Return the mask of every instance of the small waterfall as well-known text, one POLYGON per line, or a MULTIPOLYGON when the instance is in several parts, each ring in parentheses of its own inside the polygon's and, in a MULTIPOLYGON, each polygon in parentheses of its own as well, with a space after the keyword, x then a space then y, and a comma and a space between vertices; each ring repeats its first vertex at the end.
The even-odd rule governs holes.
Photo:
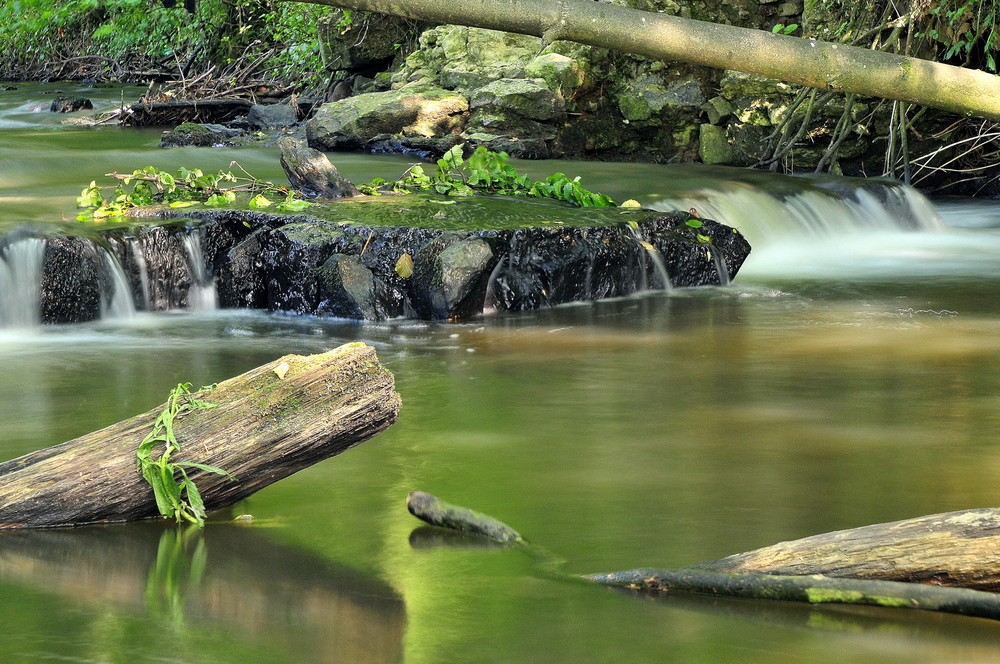
POLYGON ((632 236, 643 251, 640 254, 640 268, 641 282, 639 286, 639 290, 648 290, 649 286, 646 280, 646 258, 652 261, 655 273, 659 279, 661 285, 658 290, 671 290, 672 285, 663 258, 660 253, 653 244, 641 238, 637 230, 631 225, 626 225, 632 236))
POLYGON ((710 259, 712 260, 719 277, 720 285, 723 286, 729 286, 731 283, 731 277, 723 256, 720 251, 711 251, 710 249, 709 254, 710 259))
POLYGON ((133 240, 129 240, 125 242, 130 254, 130 256, 136 268, 140 288, 141 304, 141 310, 149 310, 151 293, 150 288, 148 267, 143 253, 141 244, 133 240))
POLYGON ((670 191, 651 204, 652 208, 665 211, 696 209, 700 216, 738 228, 756 248, 763 244, 795 238, 818 238, 875 231, 940 231, 944 225, 931 203, 916 189, 890 181, 831 177, 794 177, 734 168, 707 168, 685 167, 699 175, 697 180, 679 178, 667 185, 670 191))
POLYGON ((36 238, 27 238, 11 242, 0 250, 0 328, 31 328, 40 325, 41 309, 40 295, 45 245, 45 240, 36 238))
POLYGON ((191 273, 192 281, 188 294, 188 308, 195 311, 208 311, 217 309, 217 295, 214 277, 207 270, 201 244, 201 236, 198 229, 194 229, 180 237, 187 257, 191 273))
POLYGON ((130 285, 120 262, 112 253, 105 250, 103 250, 104 268, 102 276, 104 283, 101 300, 101 318, 128 319, 135 317, 136 308, 132 297, 130 285))

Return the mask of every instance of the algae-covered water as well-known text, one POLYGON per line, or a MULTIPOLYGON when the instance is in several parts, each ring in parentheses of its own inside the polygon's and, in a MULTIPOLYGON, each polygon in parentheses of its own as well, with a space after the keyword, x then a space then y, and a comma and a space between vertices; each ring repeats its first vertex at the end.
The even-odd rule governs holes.
MULTIPOLYGON (((60 442, 153 407, 179 382, 212 383, 289 353, 313 353, 358 340, 368 342, 394 374, 404 403, 399 422, 374 440, 262 490, 235 511, 254 515, 252 524, 212 523, 201 534, 154 523, 0 534, 0 662, 324 663, 329 662, 705 662, 994 662, 1000 660, 1000 623, 917 612, 823 607, 680 596, 652 598, 547 577, 525 555, 424 530, 404 509, 405 494, 418 488, 499 517, 567 561, 567 572, 582 573, 689 564, 809 534, 956 509, 997 505, 1000 446, 1000 213, 994 202, 938 201, 917 225, 872 207, 822 208, 813 197, 789 195, 785 178, 749 184, 741 173, 680 167, 560 163, 557 168, 593 189, 662 209, 700 200, 745 232, 755 252, 731 287, 657 293, 448 325, 395 321, 374 324, 239 311, 173 312, 82 325, 0 330, 0 461, 60 442), (836 232, 801 228, 806 208, 836 232)), ((156 131, 61 126, 50 115, 24 110, 54 86, 28 86, 0 94, 0 228, 73 219, 78 190, 105 172, 145 166, 223 168, 234 158, 260 177, 281 179, 275 148, 161 151, 156 131)), ((335 161, 351 179, 393 176, 406 168, 406 159, 337 154, 335 161)), ((555 169, 548 163, 518 164, 537 177, 555 169)))

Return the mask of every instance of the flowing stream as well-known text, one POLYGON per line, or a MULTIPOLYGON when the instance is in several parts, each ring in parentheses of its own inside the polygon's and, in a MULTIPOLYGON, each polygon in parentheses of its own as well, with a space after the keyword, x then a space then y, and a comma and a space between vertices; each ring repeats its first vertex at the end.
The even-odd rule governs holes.
MULTIPOLYGON (((199 309, 150 314, 110 297, 102 320, 86 325, 38 326, 30 305, 42 241, 18 239, 24 225, 60 225, 76 217, 74 198, 92 179, 144 166, 226 168, 233 159, 261 178, 282 179, 275 148, 159 150, 157 131, 61 126, 63 117, 31 109, 50 100, 55 85, 26 84, 0 94, 0 461, 58 443, 156 406, 179 381, 207 385, 289 353, 314 353, 357 339, 371 343, 395 376, 404 404, 399 422, 378 438, 263 490, 238 508, 256 518, 252 527, 210 523, 202 535, 152 523, 0 535, 0 662, 254 663, 403 662, 415 664, 508 662, 585 663, 1000 662, 1000 623, 894 610, 830 608, 684 597, 650 598, 547 578, 519 551, 491 548, 421 529, 403 507, 406 493, 419 488, 500 518, 568 561, 567 571, 585 573, 644 567, 677 567, 811 534, 944 511, 996 505, 1000 466, 1000 204, 990 201, 928 201, 911 190, 870 187, 864 182, 791 178, 729 169, 597 163, 518 163, 536 178, 559 169, 594 190, 661 209, 689 209, 740 228, 754 247, 748 263, 726 288, 654 290, 641 296, 482 319, 458 325, 392 321, 380 324, 213 309, 210 276, 197 276, 199 309)), ((395 176, 407 167, 405 158, 336 154, 340 170, 353 180, 395 176)), ((99 109, 115 106, 119 90, 86 91, 99 109)))

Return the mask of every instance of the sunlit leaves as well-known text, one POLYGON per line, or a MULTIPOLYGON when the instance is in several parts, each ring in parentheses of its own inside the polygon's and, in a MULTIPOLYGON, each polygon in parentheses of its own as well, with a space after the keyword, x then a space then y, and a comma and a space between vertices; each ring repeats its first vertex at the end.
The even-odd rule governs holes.
POLYGON ((225 471, 214 466, 192 462, 170 462, 171 455, 180 449, 174 430, 175 418, 192 411, 214 408, 214 404, 190 396, 190 383, 180 383, 171 391, 164 408, 154 422, 153 427, 137 448, 136 455, 138 471, 152 489, 158 510, 164 518, 175 518, 177 522, 187 521, 202 526, 206 517, 204 500, 186 469, 191 468, 208 473, 234 478, 225 471))
POLYGON ((230 206, 239 203, 239 194, 249 195, 248 205, 252 209, 262 209, 275 204, 264 194, 272 194, 283 198, 275 207, 283 211, 300 211, 313 204, 288 189, 270 182, 258 179, 246 173, 241 177, 225 170, 214 174, 183 167, 172 173, 148 166, 128 174, 112 173, 106 174, 120 182, 116 186, 100 187, 94 181, 82 191, 76 202, 79 207, 94 208, 89 215, 79 215, 78 220, 102 221, 108 218, 124 216, 133 208, 157 203, 166 204, 173 208, 189 207, 199 203, 214 207, 230 206))
POLYGON ((476 193, 519 195, 552 198, 583 207, 615 207, 615 202, 606 195, 588 191, 580 183, 580 177, 572 179, 561 173, 554 174, 542 181, 535 181, 519 173, 509 162, 509 154, 502 152, 493 152, 482 146, 475 149, 467 159, 463 158, 465 145, 461 144, 451 147, 436 163, 436 171, 429 175, 421 164, 412 165, 398 180, 389 183, 380 178, 358 188, 367 195, 378 195, 381 189, 387 188, 399 192, 431 192, 454 197, 472 195, 476 193))
POLYGON ((400 256, 395 265, 395 272, 402 278, 408 278, 412 276, 414 266, 414 262, 410 254, 405 253, 400 256))

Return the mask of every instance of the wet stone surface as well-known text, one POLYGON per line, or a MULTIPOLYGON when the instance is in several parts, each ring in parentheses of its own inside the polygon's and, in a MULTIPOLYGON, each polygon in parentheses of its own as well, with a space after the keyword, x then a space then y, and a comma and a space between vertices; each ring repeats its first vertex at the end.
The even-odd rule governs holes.
POLYGON ((246 210, 188 209, 183 217, 105 231, 99 238, 48 238, 44 322, 73 322, 98 318, 102 303, 112 300, 115 281, 107 274, 116 265, 137 310, 164 310, 190 307, 189 289, 214 284, 219 307, 258 308, 299 314, 375 320, 403 317, 431 320, 463 320, 490 311, 522 311, 572 302, 623 296, 646 290, 726 284, 739 270, 751 247, 736 230, 709 220, 693 221, 686 212, 663 213, 615 208, 576 208, 537 199, 476 198, 458 201, 416 196, 383 197, 316 206, 306 215, 285 215, 246 210))

